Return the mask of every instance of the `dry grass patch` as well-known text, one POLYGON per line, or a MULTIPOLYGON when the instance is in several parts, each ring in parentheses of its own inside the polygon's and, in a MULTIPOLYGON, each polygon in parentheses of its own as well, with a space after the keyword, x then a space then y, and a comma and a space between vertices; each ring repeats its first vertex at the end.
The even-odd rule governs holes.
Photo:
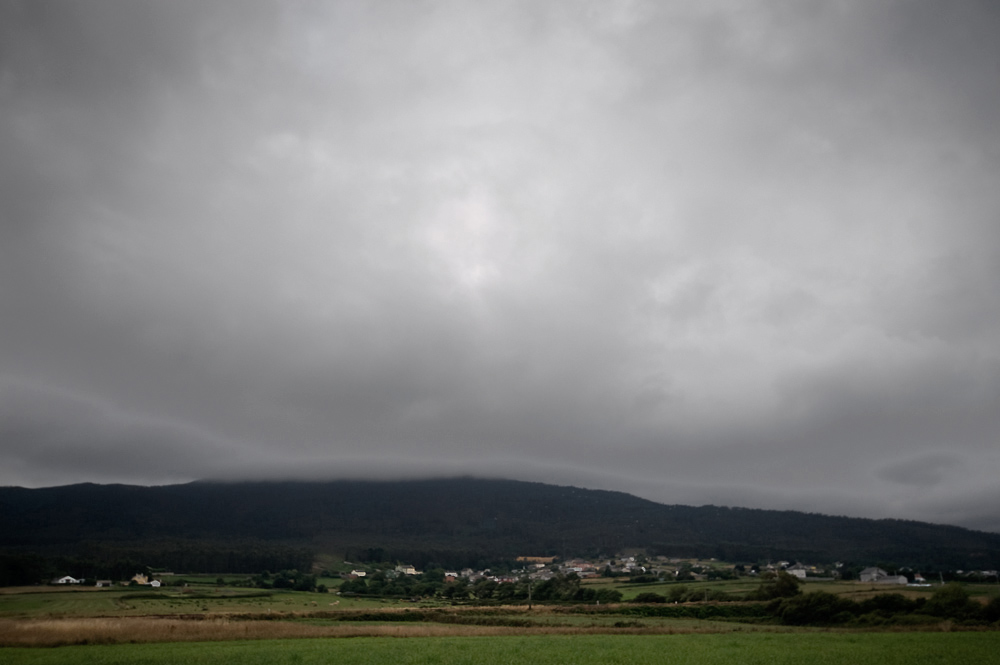
POLYGON ((654 634, 710 633, 742 631, 741 627, 644 626, 636 622, 621 626, 494 626, 426 623, 339 623, 324 625, 296 621, 162 618, 142 617, 76 618, 14 620, 0 618, 0 647, 42 647, 87 644, 286 639, 294 638, 508 636, 517 635, 654 634))
POLYGON ((0 646, 51 646, 81 644, 105 644, 184 641, 216 641, 329 637, 380 636, 481 634, 490 635, 506 633, 488 630, 461 630, 467 628, 478 629, 482 627, 469 627, 398 625, 341 625, 325 626, 289 621, 231 621, 227 619, 194 620, 140 617, 102 618, 15 620, 0 620, 0 646))

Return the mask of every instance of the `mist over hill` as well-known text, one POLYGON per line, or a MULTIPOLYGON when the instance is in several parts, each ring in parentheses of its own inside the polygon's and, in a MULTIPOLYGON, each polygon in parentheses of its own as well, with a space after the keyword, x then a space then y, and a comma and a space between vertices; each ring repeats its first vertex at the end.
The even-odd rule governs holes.
POLYGON ((294 482, 200 482, 155 487, 83 484, 37 489, 0 487, 0 548, 9 551, 75 556, 102 547, 155 549, 158 543, 173 548, 234 546, 253 543, 362 557, 372 553, 391 558, 420 558, 421 553, 463 553, 470 556, 513 557, 524 554, 570 556, 609 554, 628 548, 645 548, 652 554, 711 557, 732 561, 780 560, 882 562, 926 568, 990 569, 1000 567, 1000 535, 950 526, 899 520, 876 520, 735 507, 664 505, 623 493, 509 480, 463 478, 435 480, 294 482))

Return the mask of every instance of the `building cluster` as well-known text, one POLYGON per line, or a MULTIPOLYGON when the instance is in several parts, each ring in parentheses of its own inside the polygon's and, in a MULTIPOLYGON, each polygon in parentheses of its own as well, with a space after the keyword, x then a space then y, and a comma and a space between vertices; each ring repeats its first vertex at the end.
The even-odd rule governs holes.
MULTIPOLYGON (((444 582, 453 582, 463 580, 471 584, 485 579, 500 583, 513 583, 526 579, 544 581, 559 575, 575 575, 581 579, 602 576, 625 577, 647 576, 662 580, 685 580, 696 581, 716 578, 720 575, 741 576, 756 576, 762 573, 782 571, 803 580, 807 578, 815 581, 832 580, 840 577, 841 562, 826 567, 781 561, 747 567, 722 564, 712 559, 706 562, 693 559, 620 555, 612 558, 590 559, 577 558, 561 561, 556 557, 522 556, 515 561, 521 566, 505 572, 494 572, 489 569, 475 570, 471 568, 444 571, 444 582)), ((919 573, 903 567, 893 575, 879 567, 868 567, 858 572, 858 581, 871 584, 925 585, 929 582, 919 573)), ((981 570, 971 571, 955 570, 952 575, 973 580, 999 579, 997 570, 981 570)), ((393 568, 379 571, 387 578, 423 575, 414 566, 401 564, 393 568)), ((157 588, 163 584, 160 580, 138 572, 131 579, 117 583, 126 586, 132 584, 157 588)), ((83 584, 84 580, 67 575, 50 581, 55 585, 70 585, 83 584)), ((340 576, 347 579, 365 578, 371 574, 370 570, 355 568, 340 576)), ((110 587, 116 584, 111 580, 95 580, 96 587, 110 587)), ((159 573, 161 577, 174 573, 159 573)))
MULTIPOLYGON (((149 586, 153 588, 158 588, 162 586, 162 581, 152 578, 142 573, 138 573, 128 580, 119 582, 118 585, 127 586, 134 582, 138 585, 143 586, 149 586)), ((50 584, 66 585, 83 584, 85 580, 82 578, 77 578, 68 575, 51 580, 50 584)), ((100 587, 110 587, 115 585, 115 582, 111 580, 96 580, 93 586, 100 587)), ((164 573, 161 575, 171 575, 174 573, 164 573)))
MULTIPOLYGON (((518 566, 508 571, 498 572, 487 569, 475 570, 471 568, 444 571, 444 581, 449 582, 461 580, 472 583, 485 579, 500 583, 520 581, 524 579, 543 581, 559 575, 575 575, 580 578, 589 578, 602 576, 629 577, 648 575, 663 579, 706 579, 711 566, 703 566, 678 558, 621 555, 612 558, 592 559, 577 558, 561 561, 556 557, 523 556, 516 559, 518 566)), ((391 569, 379 569, 386 578, 393 578, 402 575, 422 575, 421 571, 410 565, 398 565, 391 569)), ((355 567, 349 573, 341 574, 344 579, 367 578, 374 571, 355 567)))
MULTIPOLYGON (((725 564, 712 559, 708 561, 665 557, 621 554, 614 557, 593 559, 577 558, 562 561, 555 557, 521 556, 515 562, 520 566, 504 572, 494 572, 489 569, 475 570, 470 568, 444 571, 444 582, 466 581, 471 584, 484 579, 499 583, 513 583, 523 580, 544 581, 559 575, 576 575, 579 579, 605 576, 634 578, 640 576, 661 580, 697 581, 745 576, 753 577, 765 573, 784 572, 801 580, 830 581, 841 578, 842 563, 819 566, 781 560, 759 565, 746 566, 725 564)), ((904 568, 892 574, 879 567, 869 567, 860 571, 855 579, 865 583, 893 585, 924 585, 928 582, 920 573, 904 568)), ((385 576, 391 578, 403 575, 421 575, 422 572, 409 565, 398 565, 393 569, 381 571, 385 576)), ((965 575, 971 578, 996 578, 996 571, 955 571, 955 575, 965 575)), ((367 577, 372 572, 357 568, 341 576, 350 579, 367 577)))

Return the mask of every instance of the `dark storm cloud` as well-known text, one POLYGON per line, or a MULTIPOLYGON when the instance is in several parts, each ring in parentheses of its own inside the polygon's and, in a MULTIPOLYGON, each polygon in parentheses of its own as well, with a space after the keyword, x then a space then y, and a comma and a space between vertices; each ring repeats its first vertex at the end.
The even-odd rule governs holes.
POLYGON ((0 344, 2 483, 38 485, 76 481, 168 482, 198 477, 313 477, 479 473, 620 489, 663 501, 724 503, 958 522, 997 528, 996 514, 980 507, 995 487, 1000 429, 1000 190, 1000 53, 997 11, 987 3, 383 3, 4 3, 0 23, 0 344))

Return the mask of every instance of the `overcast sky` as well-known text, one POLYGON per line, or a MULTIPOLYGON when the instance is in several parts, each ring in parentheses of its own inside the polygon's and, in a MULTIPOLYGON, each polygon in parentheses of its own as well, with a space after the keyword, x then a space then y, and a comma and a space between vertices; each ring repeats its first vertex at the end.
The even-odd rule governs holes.
POLYGON ((35 487, 80 482, 160 484, 203 478, 312 478, 483 475, 621 490, 666 503, 734 505, 944 522, 1000 531, 1000 9, 991 1, 736 1, 237 2, 0 0, 0 484, 35 487))

